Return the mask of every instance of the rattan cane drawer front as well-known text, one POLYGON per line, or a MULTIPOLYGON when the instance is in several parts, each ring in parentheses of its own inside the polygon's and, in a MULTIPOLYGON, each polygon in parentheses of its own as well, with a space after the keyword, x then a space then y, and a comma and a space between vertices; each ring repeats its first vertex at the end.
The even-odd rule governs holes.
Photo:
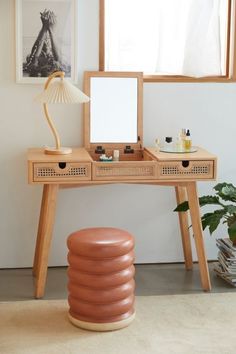
POLYGON ((34 182, 60 182, 58 183, 74 181, 73 182, 84 180, 91 180, 91 163, 67 162, 56 162, 52 163, 33 163, 33 176, 34 182))
POLYGON ((100 162, 94 162, 92 166, 92 176, 93 180, 135 180, 142 180, 157 179, 157 163, 152 161, 127 161, 125 162, 108 162, 104 163, 100 162))
POLYGON ((214 179, 214 160, 207 160, 199 161, 195 160, 191 161, 183 160, 185 161, 170 161, 166 162, 164 161, 158 162, 158 178, 163 179, 193 179, 195 180, 214 179))

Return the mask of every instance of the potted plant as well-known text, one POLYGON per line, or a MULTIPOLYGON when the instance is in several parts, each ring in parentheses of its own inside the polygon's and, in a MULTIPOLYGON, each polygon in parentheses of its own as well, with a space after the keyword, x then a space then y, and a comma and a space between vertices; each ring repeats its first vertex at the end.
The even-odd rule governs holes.
MULTIPOLYGON (((226 224, 228 229, 228 235, 234 246, 236 246, 236 188, 233 184, 227 183, 220 183, 213 187, 215 191, 215 195, 208 195, 200 197, 199 200, 200 207, 208 205, 216 205, 217 209, 211 212, 205 213, 201 218, 203 230, 205 230, 208 226, 210 234, 211 234, 215 231, 220 224, 226 224)), ((189 209, 189 205, 187 201, 185 201, 177 206, 174 211, 180 212, 184 212, 189 209)))

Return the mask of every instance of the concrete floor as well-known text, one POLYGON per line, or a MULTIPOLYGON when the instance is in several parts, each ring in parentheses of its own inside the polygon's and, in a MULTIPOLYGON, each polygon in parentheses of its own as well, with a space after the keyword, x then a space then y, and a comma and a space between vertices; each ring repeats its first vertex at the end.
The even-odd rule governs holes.
MULTIPOLYGON (((185 271, 184 264, 149 264, 147 265, 136 265, 136 295, 144 295, 149 296, 154 295, 177 294, 204 293, 201 288, 199 272, 197 263, 192 271, 185 271)), ((0 301, 10 301, 29 300, 33 299, 34 287, 34 282, 31 269, 0 269, 0 301)), ((54 268, 49 268, 45 294, 44 299, 63 299, 67 298, 67 280, 66 267, 58 267, 54 268)), ((214 274, 213 269, 213 263, 209 263, 209 267, 212 284, 212 292, 231 292, 236 291, 236 289, 232 287, 214 274)))

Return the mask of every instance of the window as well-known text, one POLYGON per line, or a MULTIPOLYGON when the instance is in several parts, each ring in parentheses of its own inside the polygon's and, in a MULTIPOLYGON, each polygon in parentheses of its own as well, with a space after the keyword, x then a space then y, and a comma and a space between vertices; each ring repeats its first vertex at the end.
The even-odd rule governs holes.
POLYGON ((234 23, 233 19, 235 11, 233 0, 100 0, 100 70, 111 71, 144 71, 144 81, 230 81, 234 78, 233 55, 234 48, 233 43, 234 23))

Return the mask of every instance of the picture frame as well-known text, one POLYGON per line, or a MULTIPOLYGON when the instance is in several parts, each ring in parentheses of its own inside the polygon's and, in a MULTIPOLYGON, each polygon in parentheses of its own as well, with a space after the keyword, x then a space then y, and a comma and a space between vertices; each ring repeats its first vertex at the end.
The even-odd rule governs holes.
POLYGON ((78 8, 78 0, 15 0, 16 42, 16 82, 33 84, 45 82, 47 77, 53 72, 58 71, 65 71, 65 77, 75 83, 77 83, 77 62, 78 18, 77 14, 78 8))

